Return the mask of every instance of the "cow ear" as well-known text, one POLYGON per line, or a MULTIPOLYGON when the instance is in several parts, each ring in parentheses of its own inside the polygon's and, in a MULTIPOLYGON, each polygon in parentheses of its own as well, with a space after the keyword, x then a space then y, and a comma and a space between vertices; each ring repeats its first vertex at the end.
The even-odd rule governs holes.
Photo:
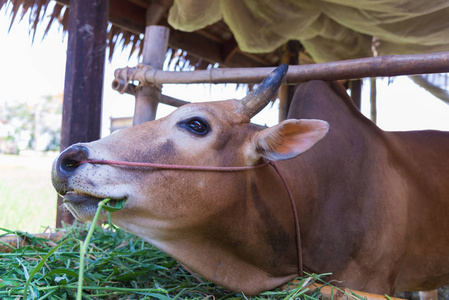
POLYGON ((303 153, 309 149, 326 135, 329 130, 329 125, 326 121, 307 119, 302 120, 290 119, 282 122, 272 127, 263 130, 257 133, 254 139, 256 155, 273 161, 289 159, 297 156, 303 153))

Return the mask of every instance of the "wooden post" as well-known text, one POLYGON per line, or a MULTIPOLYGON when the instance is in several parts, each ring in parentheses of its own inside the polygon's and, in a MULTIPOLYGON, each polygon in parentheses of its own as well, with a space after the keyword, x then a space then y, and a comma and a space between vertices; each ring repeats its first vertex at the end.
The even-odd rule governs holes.
MULTIPOLYGON (((147 26, 145 32, 145 37, 143 53, 143 59, 142 64, 149 65, 154 69, 161 70, 165 59, 165 55, 167 51, 169 34, 169 28, 162 26, 147 26)), ((151 86, 149 87, 141 87, 137 89, 135 97, 136 97, 135 109, 133 121, 133 126, 155 119, 156 115, 157 106, 160 101, 161 95, 160 87, 156 86, 151 86)))
MULTIPOLYGON (((104 77, 105 51, 106 48, 109 0, 70 0, 67 55, 64 91, 61 142, 61 151, 73 144, 79 142, 88 142, 100 138, 101 124, 102 93, 104 77)), ((63 214, 58 210, 57 215, 56 226, 61 228, 61 220, 68 224, 73 223, 73 216, 69 214, 63 214)), ((62 199, 58 197, 58 208, 62 203, 62 199)))
POLYGON ((377 89, 376 78, 370 78, 370 92, 371 112, 371 120, 375 123, 377 123, 377 89))
POLYGON ((356 105, 359 110, 361 109, 361 96, 362 80, 358 79, 356 80, 351 80, 349 83, 349 87, 351 91, 351 97, 355 105, 356 105))
MULTIPOLYGON (((293 96, 295 90, 295 86, 289 85, 281 85, 279 92, 280 103, 279 106, 279 122, 287 119, 289 109, 293 96)), ((281 59, 281 63, 286 63, 290 65, 299 65, 299 53, 301 46, 298 41, 289 41, 284 45, 282 49, 283 51, 283 55, 281 59)))

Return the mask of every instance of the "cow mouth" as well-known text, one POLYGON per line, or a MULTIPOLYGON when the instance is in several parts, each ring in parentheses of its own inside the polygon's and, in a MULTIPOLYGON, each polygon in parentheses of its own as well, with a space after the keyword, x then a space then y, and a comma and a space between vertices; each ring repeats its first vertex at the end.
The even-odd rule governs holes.
POLYGON ((63 202, 74 215, 77 216, 77 208, 83 207, 86 208, 96 209, 101 201, 107 198, 111 199, 107 204, 108 206, 113 207, 119 207, 119 206, 123 207, 124 202, 126 202, 127 198, 126 196, 118 198, 112 197, 91 195, 86 193, 74 191, 67 191, 63 197, 63 202))

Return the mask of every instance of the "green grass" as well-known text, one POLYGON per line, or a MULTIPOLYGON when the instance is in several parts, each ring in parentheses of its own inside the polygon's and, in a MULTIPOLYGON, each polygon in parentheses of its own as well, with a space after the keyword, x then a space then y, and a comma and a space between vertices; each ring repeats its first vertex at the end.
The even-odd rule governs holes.
MULTIPOLYGON (((230 292, 212 283, 193 276, 174 260, 144 241, 120 229, 110 227, 102 228, 96 226, 87 248, 85 259, 85 268, 82 278, 82 299, 159 299, 163 300, 174 299, 241 299, 246 297, 242 294, 230 292)), ((76 224, 66 228, 67 232, 62 240, 56 245, 45 239, 33 237, 23 232, 15 232, 29 239, 29 245, 15 250, 9 253, 0 253, 0 299, 19 299, 22 295, 24 299, 75 299, 77 291, 80 266, 80 246, 87 235, 88 229, 86 225, 76 224)), ((302 278, 299 284, 287 290, 272 290, 247 299, 293 299, 299 296, 303 299, 317 299, 318 291, 307 295, 305 290, 300 290, 304 281, 321 282, 320 276, 311 275, 302 278)), ((11 232, 4 230, 5 234, 11 232)))
POLYGON ((0 227, 15 230, 20 230, 35 233, 42 232, 47 226, 54 227, 56 218, 56 207, 57 195, 51 183, 50 177, 51 163, 56 154, 39 155, 30 153, 22 156, 0 154, 0 227))

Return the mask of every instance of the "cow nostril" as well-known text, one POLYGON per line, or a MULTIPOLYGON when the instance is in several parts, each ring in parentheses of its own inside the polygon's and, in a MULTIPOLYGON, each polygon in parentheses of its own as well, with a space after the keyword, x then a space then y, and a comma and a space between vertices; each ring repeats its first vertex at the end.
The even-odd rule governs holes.
POLYGON ((60 168, 66 172, 72 172, 80 165, 80 161, 79 161, 72 159, 68 158, 70 159, 64 159, 61 161, 60 168))
POLYGON ((63 177, 67 177, 76 170, 79 166, 81 162, 87 160, 88 156, 88 150, 86 147, 78 145, 73 145, 61 153, 58 159, 57 164, 57 169, 58 175, 63 177))

